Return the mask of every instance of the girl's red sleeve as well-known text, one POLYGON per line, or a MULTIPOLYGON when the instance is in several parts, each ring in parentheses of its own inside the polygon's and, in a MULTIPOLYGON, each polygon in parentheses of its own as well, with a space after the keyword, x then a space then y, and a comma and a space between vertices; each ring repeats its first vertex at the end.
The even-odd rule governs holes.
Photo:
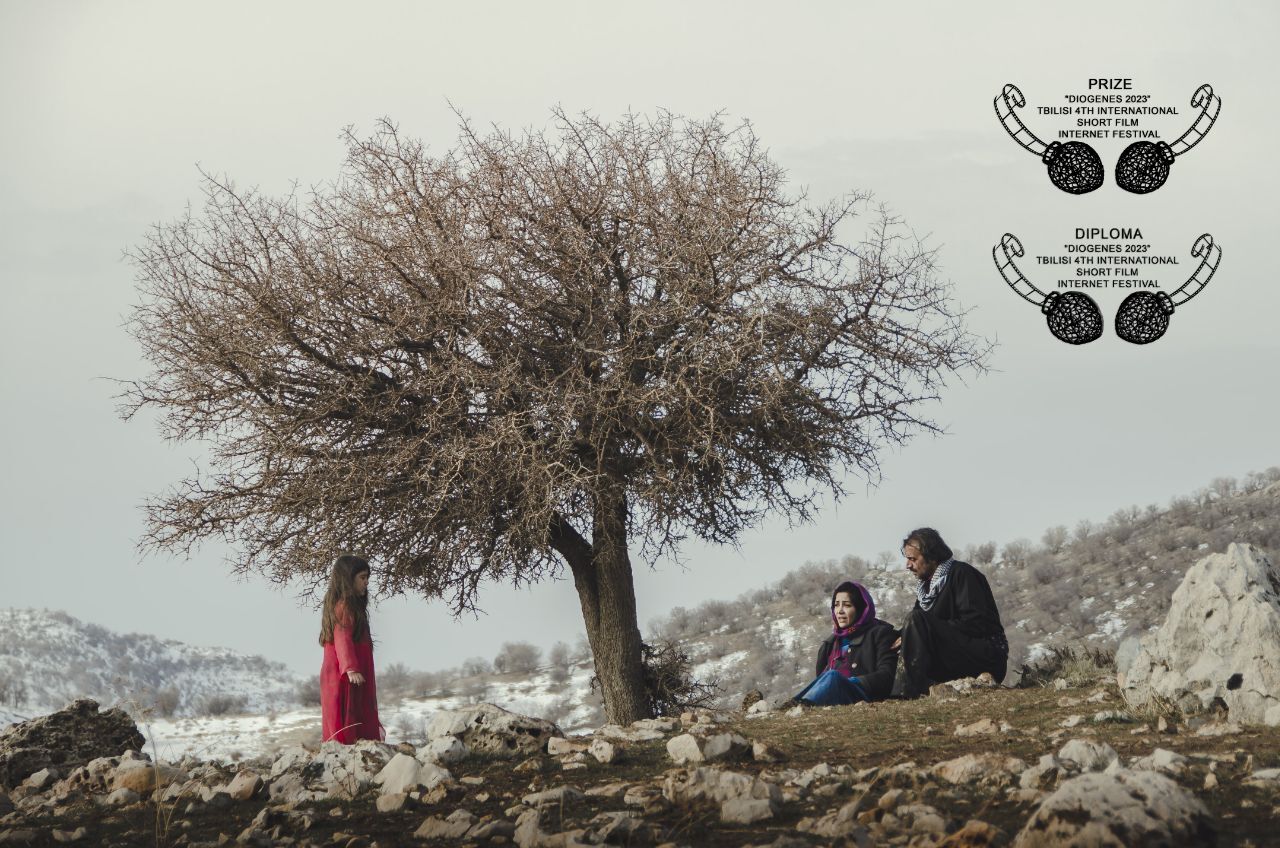
POLYGON ((344 604, 340 602, 334 607, 335 621, 333 640, 338 661, 338 670, 340 675, 345 675, 349 670, 359 671, 352 632, 354 622, 353 618, 347 611, 344 604))

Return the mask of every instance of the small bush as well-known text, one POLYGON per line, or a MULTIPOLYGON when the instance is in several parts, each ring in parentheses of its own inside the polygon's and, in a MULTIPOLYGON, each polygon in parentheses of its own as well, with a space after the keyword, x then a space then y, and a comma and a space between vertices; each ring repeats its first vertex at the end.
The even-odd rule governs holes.
POLYGON ((410 687, 411 672, 404 663, 392 663, 377 675, 377 683, 380 691, 384 691, 389 695, 404 695, 410 687))
POLYGON ((509 642, 503 644, 498 654, 493 661, 494 670, 499 673, 517 672, 522 673, 530 673, 537 669, 541 661, 541 650, 528 642, 509 642))
POLYGON ((171 717, 176 713, 181 702, 181 694, 176 687, 172 686, 157 691, 153 699, 153 705, 157 714, 164 717, 171 717))
POLYGON ((202 697, 198 703, 197 713, 209 716, 221 716, 226 714, 243 712, 247 704, 246 696, 225 694, 210 694, 202 697))
POLYGON ((306 707, 315 707, 321 705, 321 688, 318 676, 310 676, 301 680, 297 685, 294 691, 294 698, 299 705, 306 707))
MULTIPOLYGON (((656 716, 677 716, 689 708, 710 706, 720 690, 717 680, 703 681, 694 680, 691 673, 692 664, 689 655, 676 643, 664 639, 653 645, 642 642, 641 647, 645 691, 652 713, 656 716)), ((593 675, 590 682, 592 693, 599 689, 599 679, 593 675)))
POLYGON ((1084 686, 1102 680, 1115 678, 1115 655, 1113 650, 1085 647, 1080 649, 1068 647, 1052 647, 1050 653, 1033 666, 1022 666, 1018 687, 1023 688, 1050 685, 1056 679, 1061 678, 1074 687, 1084 686))
POLYGON ((469 677, 488 674, 492 667, 488 660, 482 657, 472 657, 463 661, 459 669, 460 676, 469 677))

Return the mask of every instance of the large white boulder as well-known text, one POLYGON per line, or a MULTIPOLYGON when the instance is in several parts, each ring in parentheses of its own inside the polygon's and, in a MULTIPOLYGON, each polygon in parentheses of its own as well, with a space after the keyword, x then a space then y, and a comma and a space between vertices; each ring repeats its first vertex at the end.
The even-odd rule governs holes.
POLYGON ((549 737, 563 735, 556 725, 546 720, 512 713, 492 704, 483 703, 456 710, 439 712, 434 716, 427 729, 428 738, 433 741, 450 735, 460 739, 468 751, 489 753, 501 756, 525 756, 545 750, 549 737))
POLYGON ((335 741, 323 743, 317 753, 313 754, 297 746, 282 752, 273 763, 270 793, 272 798, 299 801, 354 798, 373 784, 375 778, 396 754, 396 750, 385 743, 371 740, 361 740, 352 745, 345 745, 335 741))
POLYGON ((1013 848, 1059 848, 1063 846, 1095 846, 1150 845, 1188 846, 1213 844, 1215 832, 1209 813, 1202 802, 1171 779, 1155 772, 1120 769, 1110 774, 1093 772, 1070 779, 1043 800, 1014 841, 1013 848))
POLYGON ((1144 637, 1132 659, 1118 665, 1119 682, 1127 698, 1143 703, 1156 694, 1173 700, 1184 709, 1205 709, 1220 699, 1234 722, 1280 726, 1280 570, 1252 545, 1232 543, 1225 553, 1209 555, 1192 567, 1173 594, 1168 615, 1160 628, 1144 637))

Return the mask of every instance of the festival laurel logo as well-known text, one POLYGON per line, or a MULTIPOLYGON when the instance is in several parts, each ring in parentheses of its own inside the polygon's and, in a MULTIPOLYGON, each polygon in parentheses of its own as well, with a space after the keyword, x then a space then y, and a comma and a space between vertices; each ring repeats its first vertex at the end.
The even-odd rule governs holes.
MULTIPOLYGON (((1129 241, 1130 254, 1110 249, 1119 246, 1087 242, 1089 246, 1108 249, 1102 256, 1037 257, 1043 264, 1050 264, 1062 261, 1085 262, 1077 267, 1087 272, 1068 290, 1045 292, 1030 281, 1013 260, 1024 256, 1024 247, 1015 235, 1006 232, 992 250, 993 260, 1005 281, 1019 296, 1040 308, 1053 335, 1067 344, 1080 345, 1095 341, 1103 335, 1104 319, 1097 302, 1080 287, 1151 285, 1129 294, 1121 303, 1114 318, 1115 333, 1124 341, 1140 345, 1148 344, 1161 338, 1167 330, 1174 311, 1198 294, 1211 280, 1221 261, 1222 251, 1210 234, 1202 234, 1193 244, 1190 255, 1200 263, 1187 280, 1171 294, 1158 290, 1158 282, 1120 277, 1110 278, 1113 271, 1139 273, 1131 264, 1145 260, 1147 265, 1177 264, 1176 258, 1153 256, 1135 248, 1145 248, 1139 230, 1119 230, 1112 233, 1129 241), (1101 271, 1102 279, 1092 271, 1101 271)), ((1077 237, 1088 238, 1104 235, 1100 230, 1077 230, 1077 237)), ((1073 285, 1073 280, 1058 280, 1058 286, 1064 288, 1073 285)))
MULTIPOLYGON (((1077 129, 1060 131, 1060 137, 1116 138, 1154 136, 1154 132, 1136 128, 1142 116, 1178 114, 1176 107, 1149 104, 1149 95, 1118 92, 1114 89, 1129 89, 1131 81, 1127 79, 1090 79, 1088 87, 1108 92, 1066 96, 1068 106, 1037 106, 1039 115, 1076 115, 1077 129)), ((1040 157, 1054 186, 1067 193, 1081 195, 1097 190, 1104 182, 1104 164, 1092 145, 1082 141, 1054 141, 1047 144, 1028 129, 1015 110, 1026 106, 1026 99, 1018 87, 1011 83, 1005 85, 994 101, 996 114, 1007 133, 1024 149, 1040 157)), ((1131 193, 1145 194, 1157 191, 1166 181, 1175 159, 1189 151, 1205 138, 1218 116, 1222 102, 1209 84, 1202 84, 1194 93, 1190 102, 1199 111, 1190 127, 1173 142, 1141 140, 1129 144, 1120 155, 1114 170, 1114 178, 1119 187, 1131 193)))

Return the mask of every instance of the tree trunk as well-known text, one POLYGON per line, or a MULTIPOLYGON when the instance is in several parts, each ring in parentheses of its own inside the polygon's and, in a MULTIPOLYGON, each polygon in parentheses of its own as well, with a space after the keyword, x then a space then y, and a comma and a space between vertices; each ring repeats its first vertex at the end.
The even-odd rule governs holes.
POLYGON ((623 725, 652 716, 645 690, 641 654, 641 638, 637 620, 633 579, 627 546, 625 494, 597 494, 592 542, 587 556, 567 557, 574 577, 608 719, 612 723, 623 725))

